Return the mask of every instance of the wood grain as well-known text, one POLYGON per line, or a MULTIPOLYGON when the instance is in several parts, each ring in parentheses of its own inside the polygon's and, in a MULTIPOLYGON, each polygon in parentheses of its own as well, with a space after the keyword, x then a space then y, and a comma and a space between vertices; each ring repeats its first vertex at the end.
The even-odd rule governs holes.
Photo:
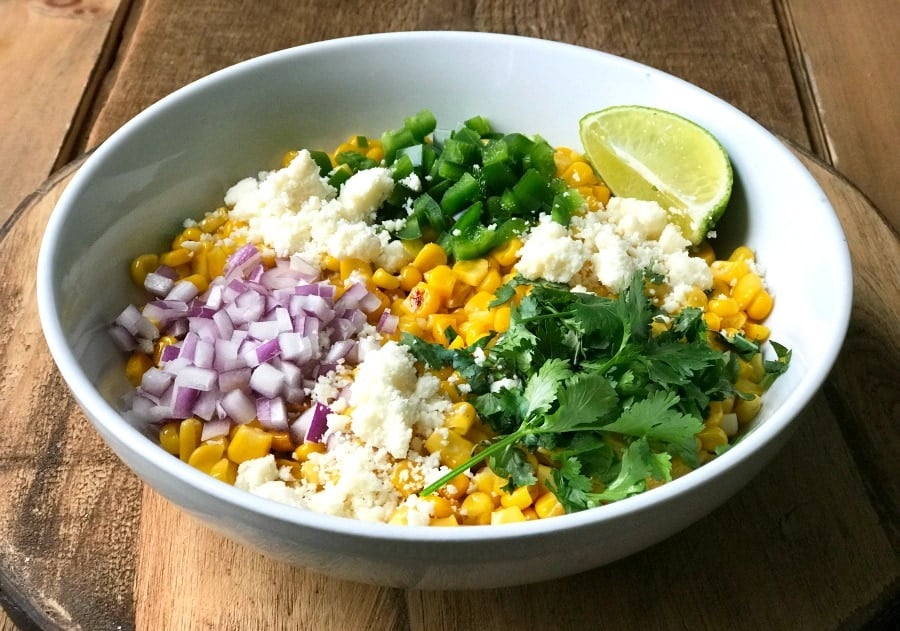
POLYGON ((104 87, 105 98, 98 100, 83 147, 91 148, 148 105, 194 79, 231 64, 267 52, 324 39, 380 31, 455 28, 542 37, 603 50, 657 67, 705 88, 749 114, 771 130, 808 148, 807 133, 775 13, 769 0, 724 0, 720 2, 619 2, 615 0, 550 0, 543 2, 439 0, 385 4, 357 0, 329 3, 311 0, 273 0, 262 3, 181 2, 177 0, 143 0, 131 13, 127 43, 104 87))
POLYGON ((808 82, 816 100, 813 124, 821 127, 826 145, 823 157, 864 191, 885 215, 895 231, 900 230, 900 194, 896 185, 897 174, 900 170, 900 152, 896 149, 900 134, 900 117, 898 68, 900 64, 900 5, 894 0, 868 0, 856 2, 821 2, 817 0, 782 0, 786 6, 790 26, 796 33, 802 56, 802 81, 808 82))
POLYGON ((0 133, 0 155, 15 168, 0 168, 0 225, 24 197, 36 189, 56 168, 72 159, 69 130, 77 129, 81 118, 86 111, 82 106, 90 97, 97 81, 94 72, 103 64, 102 50, 107 37, 118 30, 117 18, 122 0, 10 0, 0 3, 0 84, 4 93, 0 103, 0 120, 10 133, 0 133))
POLYGON ((0 330, 10 332, 0 348, 34 344, 23 365, 21 354, 0 354, 0 415, 13 423, 0 439, 0 542, 0 592, 13 597, 26 623, 53 629, 377 629, 425 630, 533 628, 610 629, 858 629, 895 596, 900 573, 896 552, 896 512, 882 510, 869 491, 877 487, 882 494, 893 446, 882 439, 895 417, 897 392, 841 387, 880 375, 886 384, 896 380, 900 333, 900 274, 892 274, 881 253, 896 254, 900 245, 864 198, 846 182, 807 156, 801 155, 837 207, 846 230, 857 272, 853 322, 842 362, 804 413, 795 436, 769 467, 725 505, 670 540, 610 566, 555 581, 512 588, 466 592, 401 591, 340 581, 277 563, 217 535, 139 484, 103 447, 69 397, 35 328, 32 264, 37 238, 65 179, 57 180, 33 197, 0 244, 0 270, 21 269, 18 274, 0 276, 3 301, 18 295, 16 309, 3 309, 0 330), (881 353, 853 362, 854 350, 868 346, 870 332, 883 328, 881 353), (869 451, 857 454, 844 440, 848 427, 866 440, 869 451), (862 457, 885 465, 885 469, 858 466, 862 457), (882 278, 880 294, 865 289, 876 278, 882 278), (848 408, 866 416, 863 423, 845 415, 848 408), (603 594, 603 616, 597 616, 597 594, 603 594), (30 398, 14 395, 38 387, 30 398), (12 437, 29 436, 28 446, 12 437), (840 390, 838 403, 828 393, 840 390))

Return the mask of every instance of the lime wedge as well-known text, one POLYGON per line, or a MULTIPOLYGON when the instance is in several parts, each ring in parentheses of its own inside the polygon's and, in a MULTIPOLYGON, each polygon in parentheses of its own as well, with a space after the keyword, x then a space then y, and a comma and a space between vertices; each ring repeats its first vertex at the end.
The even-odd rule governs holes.
POLYGON ((703 240, 724 212, 730 198, 733 181, 732 168, 726 151, 714 136, 698 125, 674 113, 648 107, 631 105, 611 107, 585 115, 580 122, 580 136, 586 156, 596 171, 615 195, 657 202, 668 211, 671 221, 680 227, 685 237, 695 244, 703 240))

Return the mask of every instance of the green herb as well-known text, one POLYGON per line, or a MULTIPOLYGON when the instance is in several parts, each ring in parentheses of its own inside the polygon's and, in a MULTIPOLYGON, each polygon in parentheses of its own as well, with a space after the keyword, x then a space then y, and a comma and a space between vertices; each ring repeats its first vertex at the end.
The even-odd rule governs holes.
MULTIPOLYGON (((452 364, 469 383, 478 415, 499 434, 465 462, 424 489, 421 494, 432 493, 458 474, 485 460, 497 474, 509 478, 509 489, 534 483, 536 477, 525 455, 539 447, 547 448, 560 466, 554 471, 553 490, 570 512, 643 492, 648 478, 665 481, 671 478, 671 458, 680 457, 696 467, 695 435, 703 429, 703 416, 710 402, 735 394, 736 358, 733 352, 710 347, 700 310, 686 309, 674 317, 668 329, 657 336, 650 335, 652 319, 661 315, 644 293, 644 274, 636 273, 618 299, 571 291, 567 286, 517 277, 498 290, 494 306, 510 301, 519 284, 532 287, 518 305, 511 304, 511 325, 484 354, 488 337, 478 342, 478 361, 474 347, 452 350, 405 335, 403 340, 419 360, 434 368, 452 364), (627 444, 620 454, 610 447, 606 437, 614 437, 627 444)), ((790 353, 779 351, 779 360, 769 367, 773 379, 787 364, 790 353)))

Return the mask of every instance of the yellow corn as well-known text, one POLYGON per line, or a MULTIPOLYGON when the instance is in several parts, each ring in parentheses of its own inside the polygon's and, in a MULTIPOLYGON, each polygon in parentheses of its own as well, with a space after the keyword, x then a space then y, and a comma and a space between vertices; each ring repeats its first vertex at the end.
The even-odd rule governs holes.
POLYGON ((760 277, 755 273, 749 272, 738 279, 731 292, 731 297, 735 300, 738 305, 739 309, 744 310, 750 305, 762 289, 762 282, 760 277))
POLYGON ((428 286, 442 301, 446 301, 452 293, 457 277, 455 273, 450 267, 445 264, 440 264, 433 267, 424 273, 425 281, 428 286))
POLYGON ((533 503, 535 494, 535 486, 521 486, 512 491, 503 493, 500 497, 501 506, 507 507, 516 506, 522 511, 533 503))
POLYGON ((444 426, 462 435, 466 434, 472 426, 476 418, 477 413, 473 405, 466 401, 460 401, 452 406, 450 411, 445 420, 444 426))
POLYGON ((490 514, 494 508, 493 500, 490 494, 483 491, 474 491, 465 497, 461 505, 460 510, 461 514, 468 517, 478 517, 484 514, 490 514))
POLYGON ((747 400, 739 397, 735 399, 734 410, 739 425, 744 426, 754 419, 761 409, 761 398, 757 393, 751 399, 747 400))
POLYGON ((222 458, 210 468, 209 473, 214 478, 232 485, 235 483, 237 475, 237 464, 231 461, 226 458, 222 458))
POLYGON ((436 313, 441 308, 441 301, 439 296, 430 286, 423 282, 419 282, 409 293, 404 302, 405 306, 409 313, 421 316, 425 316, 436 313))
POLYGON ((520 522, 525 521, 525 516, 522 511, 518 506, 508 506, 506 507, 498 508, 491 513, 491 525, 520 522))
POLYGON ((208 440, 199 445, 190 455, 188 460, 188 464, 206 473, 210 473, 212 469, 222 458, 225 451, 226 443, 224 436, 208 440))
POLYGON ((484 280, 488 273, 489 269, 489 264, 486 258, 474 259, 454 262, 453 269, 459 281, 471 287, 476 287, 484 280))
POLYGON ((262 429, 249 425, 240 425, 236 429, 227 450, 228 458, 239 464, 243 462, 265 456, 269 453, 272 443, 272 435, 262 429))
POLYGON ((537 498, 534 503, 534 509, 540 518, 547 518, 565 514, 565 509, 553 493, 547 492, 537 498))
POLYGON ((447 262, 447 256, 443 249, 436 243, 426 243, 414 258, 412 266, 416 268, 423 273, 426 272, 439 265, 445 265, 447 262))
POLYGON ((155 254, 144 254, 135 258, 132 262, 130 268, 131 278, 136 285, 143 287, 146 276, 150 273, 155 271, 159 266, 159 257, 155 254))
POLYGON ((503 267, 510 267, 514 265, 518 258, 518 253, 524 243, 519 238, 515 237, 504 244, 496 248, 489 254, 496 262, 503 267))
POLYGON ((126 363, 125 374, 131 384, 136 387, 140 385, 143 375, 153 364, 153 359, 144 353, 136 352, 131 354, 126 363))
POLYGON ((324 443, 305 442, 294 449, 293 454, 292 453, 294 459, 300 462, 305 462, 312 453, 325 453, 326 447, 324 443))
POLYGON ((286 431, 275 431, 273 430, 269 432, 272 437, 271 450, 279 452, 290 452, 294 450, 294 445, 289 433, 286 431))
POLYGON ((340 260, 339 267, 339 272, 341 280, 348 280, 355 274, 369 279, 372 275, 371 265, 367 262, 360 259, 352 258, 345 258, 340 260))
POLYGON ((173 455, 179 455, 180 451, 179 432, 180 423, 176 421, 164 424, 160 430, 159 438, 160 444, 164 450, 173 455))
POLYGON ((455 516, 452 514, 442 518, 434 517, 430 520, 429 525, 439 527, 449 527, 460 526, 455 516))
POLYGON ((391 274, 382 268, 378 268, 372 275, 372 280, 376 287, 383 289, 394 290, 400 287, 400 278, 391 274))
POLYGON ((429 453, 439 453, 441 463, 448 467, 453 468, 463 463, 470 458, 474 445, 471 441, 451 430, 439 429, 434 432, 426 441, 425 446, 429 453))
POLYGON ((453 507, 449 499, 439 495, 432 494, 419 498, 423 501, 431 505, 431 515, 436 518, 445 518, 451 516, 453 513, 453 507))
POLYGON ((773 299, 770 293, 762 288, 747 308, 747 315, 752 319, 758 321, 764 320, 770 313, 773 307, 774 303, 773 299))
POLYGON ((181 421, 178 434, 179 438, 179 456, 183 461, 187 462, 194 451, 200 444, 200 439, 202 431, 202 422, 198 419, 191 417, 181 421))
POLYGON ((404 498, 419 491, 424 487, 424 478, 419 470, 409 460, 400 460, 393 468, 390 475, 390 479, 393 486, 404 498))
POLYGON ((174 239, 171 246, 172 250, 175 250, 182 247, 182 244, 186 241, 198 241, 201 237, 202 233, 199 227, 190 227, 185 229, 178 235, 174 239))
POLYGON ((166 265, 174 268, 189 263, 192 256, 192 252, 186 248, 180 247, 164 253, 159 256, 159 260, 160 264, 166 265))
POLYGON ((228 221, 227 209, 222 207, 214 211, 206 214, 200 221, 198 225, 201 231, 208 234, 214 233, 228 221))
POLYGON ((697 438, 700 440, 701 448, 707 451, 714 451, 716 447, 722 446, 728 444, 728 438, 722 428, 717 426, 707 426, 697 434, 697 438))
POLYGON ((404 291, 409 292, 418 284, 423 281, 423 274, 418 268, 411 265, 406 265, 401 268, 399 275, 399 285, 404 291))

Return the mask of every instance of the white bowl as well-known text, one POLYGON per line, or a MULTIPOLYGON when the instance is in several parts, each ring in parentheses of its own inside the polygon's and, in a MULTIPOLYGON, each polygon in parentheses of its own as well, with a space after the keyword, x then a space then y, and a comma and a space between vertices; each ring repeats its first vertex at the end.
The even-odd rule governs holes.
POLYGON ((142 112, 99 147, 75 175, 52 214, 40 251, 37 285, 42 327, 59 370, 91 422, 114 451, 148 485, 213 528, 278 559, 343 578, 392 586, 437 589, 492 587, 551 579, 608 563, 664 539, 710 512, 754 476, 786 441, 796 417, 817 390, 834 362, 848 325, 851 300, 851 261, 840 225, 822 190, 784 145, 749 117, 697 87, 648 67, 596 51, 537 39, 476 33, 414 32, 346 38, 280 51, 224 69, 179 90, 142 112), (732 158, 736 179, 733 201, 719 227, 721 251, 744 242, 756 250, 777 303, 769 322, 775 339, 794 350, 791 368, 765 396, 763 410, 746 438, 719 458, 670 484, 608 506, 547 520, 481 528, 415 528, 366 523, 289 508, 223 484, 170 456, 119 414, 116 401, 129 387, 123 375, 123 358, 107 337, 106 326, 126 304, 139 298, 125 270, 135 254, 162 249, 187 216, 198 217, 221 202, 228 185, 273 166, 287 148, 334 146, 350 133, 376 134, 401 125, 403 117, 428 106, 444 126, 481 113, 501 130, 541 134, 553 144, 578 147, 578 119, 585 113, 615 104, 642 104, 671 110, 699 123, 718 137, 732 158))

